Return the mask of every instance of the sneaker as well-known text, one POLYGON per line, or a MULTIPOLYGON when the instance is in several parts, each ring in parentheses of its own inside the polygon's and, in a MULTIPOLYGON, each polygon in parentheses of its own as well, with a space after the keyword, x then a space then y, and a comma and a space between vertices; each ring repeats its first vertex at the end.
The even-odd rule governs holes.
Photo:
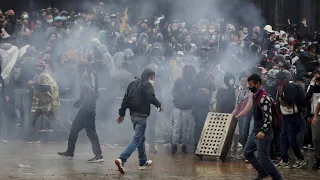
POLYGON ((312 144, 309 144, 307 148, 309 150, 314 150, 314 148, 312 144))
POLYGON ((172 148, 172 155, 175 155, 176 154, 178 149, 177 145, 173 145, 172 148))
POLYGON ((283 162, 285 161, 281 160, 280 163, 279 163, 274 166, 278 167, 285 168, 290 168, 290 164, 287 162, 283 162))
POLYGON ((316 160, 313 166, 312 167, 313 170, 317 170, 320 169, 320 159, 316 159, 316 160))
POLYGON ((46 132, 54 132, 54 130, 52 129, 46 129, 46 132))
POLYGON ((297 160, 295 164, 294 163, 293 168, 301 168, 305 166, 306 164, 306 160, 304 159, 300 160, 297 160))
POLYGON ((139 170, 144 170, 148 167, 152 165, 153 161, 152 160, 148 160, 144 165, 140 166, 139 165, 139 170))
POLYGON ((231 158, 233 159, 237 159, 236 153, 232 152, 234 153, 231 153, 231 158))
POLYGON ((58 155, 65 157, 70 159, 74 157, 74 154, 72 153, 70 153, 66 151, 67 152, 58 152, 58 155))
POLYGON ((26 143, 31 144, 40 144, 40 140, 30 140, 26 143))
POLYGON ((274 165, 277 166, 281 161, 281 159, 277 157, 277 158, 272 160, 274 165))
POLYGON ((247 160, 245 160, 245 163, 248 163, 246 164, 251 163, 247 160))
POLYGON ((103 156, 101 155, 97 155, 93 158, 88 160, 87 162, 90 163, 97 163, 104 162, 103 156))
POLYGON ((157 153, 157 150, 155 146, 150 146, 149 148, 149 152, 152 153, 157 153))
POLYGON ((183 152, 181 153, 187 154, 187 147, 184 145, 183 144, 181 151, 183 152))
POLYGON ((266 178, 270 176, 267 174, 259 174, 255 180, 261 180, 266 178))
POLYGON ((121 174, 125 174, 125 170, 121 159, 116 159, 115 162, 116 166, 117 164, 118 170, 121 174))

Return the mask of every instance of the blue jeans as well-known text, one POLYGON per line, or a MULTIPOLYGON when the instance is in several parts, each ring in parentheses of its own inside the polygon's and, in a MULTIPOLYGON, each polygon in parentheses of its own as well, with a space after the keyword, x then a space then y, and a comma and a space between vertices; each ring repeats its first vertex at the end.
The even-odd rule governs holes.
POLYGON ((147 118, 143 118, 131 117, 131 122, 132 120, 134 131, 135 129, 135 134, 132 140, 132 141, 122 153, 121 153, 120 158, 124 164, 127 160, 136 149, 137 148, 138 149, 139 165, 142 166, 146 164, 147 158, 145 148, 145 142, 146 138, 145 137, 145 133, 147 125, 147 118))
POLYGON ((240 132, 241 137, 240 138, 240 142, 244 147, 250 134, 253 128, 253 123, 252 112, 249 112, 246 116, 242 117, 242 127, 239 127, 243 129, 240 132))
POLYGON ((177 108, 174 108, 172 114, 173 129, 172 140, 172 144, 174 145, 178 145, 179 143, 181 128, 183 128, 182 131, 182 136, 181 143, 183 146, 187 146, 189 138, 190 132, 190 125, 193 118, 192 113, 192 109, 188 110, 181 110, 177 108))
POLYGON ((282 180, 282 178, 280 174, 275 167, 270 157, 270 147, 273 137, 273 133, 271 129, 270 128, 266 134, 265 132, 265 136, 263 140, 257 140, 256 138, 257 132, 252 132, 245 146, 244 153, 245 158, 247 159, 258 172, 261 175, 265 175, 269 174, 274 180, 282 180), (254 154, 255 151, 258 151, 259 161, 254 154))
POLYGON ((283 116, 283 119, 281 125, 281 136, 280 140, 281 142, 280 146, 281 152, 281 158, 284 162, 288 162, 288 150, 291 145, 291 147, 295 155, 299 160, 304 159, 304 157, 302 153, 301 154, 301 149, 299 140, 299 136, 301 136, 301 126, 305 127, 304 124, 301 119, 303 118, 300 114, 297 114, 293 115, 289 115, 283 116))

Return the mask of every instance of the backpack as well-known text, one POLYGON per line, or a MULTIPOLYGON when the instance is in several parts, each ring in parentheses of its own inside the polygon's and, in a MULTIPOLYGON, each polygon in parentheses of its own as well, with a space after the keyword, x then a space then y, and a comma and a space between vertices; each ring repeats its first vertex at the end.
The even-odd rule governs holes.
MULTIPOLYGON (((296 105, 299 112, 294 112, 296 113, 300 113, 305 114, 307 110, 306 109, 305 94, 303 89, 300 85, 293 82, 290 82, 289 85, 291 85, 295 88, 294 89, 296 92, 295 98, 293 100, 294 104, 296 105)), ((279 88, 278 86, 278 90, 279 92, 279 88)))
POLYGON ((293 82, 289 84, 293 84, 295 86, 297 93, 296 91, 296 95, 294 101, 294 102, 296 105, 300 113, 305 114, 307 112, 306 107, 307 106, 305 100, 305 93, 303 89, 299 84, 293 82))
POLYGON ((139 108, 141 104, 141 82, 139 78, 135 78, 137 79, 131 83, 131 85, 128 90, 126 99, 127 103, 127 107, 131 110, 133 109, 134 110, 139 109, 139 108))
POLYGON ((276 105, 274 101, 270 95, 268 95, 266 91, 262 91, 257 98, 257 101, 256 102, 260 108, 261 109, 263 108, 260 105, 260 103, 261 99, 264 95, 269 96, 270 100, 271 98, 271 102, 272 118, 272 127, 275 128, 280 128, 280 116, 281 118, 280 114, 277 109, 276 105))

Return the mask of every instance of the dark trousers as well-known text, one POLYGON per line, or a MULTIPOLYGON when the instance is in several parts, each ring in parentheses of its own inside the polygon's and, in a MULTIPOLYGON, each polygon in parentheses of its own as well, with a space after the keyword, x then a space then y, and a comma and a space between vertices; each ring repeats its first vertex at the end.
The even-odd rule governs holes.
POLYGON ((72 124, 71 131, 68 140, 68 147, 67 152, 71 153, 73 154, 75 150, 75 147, 79 132, 84 128, 91 143, 93 152, 96 155, 100 155, 102 154, 101 150, 98 136, 96 131, 95 120, 95 116, 96 116, 95 112, 95 108, 89 109, 89 110, 85 108, 80 108, 76 117, 72 124))
POLYGON ((275 167, 273 163, 270 158, 270 147, 273 137, 273 133, 271 129, 265 133, 265 135, 264 139, 260 140, 256 139, 257 132, 252 132, 249 138, 248 139, 244 149, 244 156, 258 172, 259 174, 263 175, 268 174, 275 180, 282 180, 281 176, 275 167), (258 151, 259 161, 254 154, 255 151, 258 151))
POLYGON ((281 129, 279 128, 273 128, 273 138, 270 148, 270 155, 271 159, 276 160, 280 155, 280 137, 281 129))
POLYGON ((304 159, 304 157, 301 151, 300 142, 299 144, 298 136, 301 132, 301 120, 302 116, 299 114, 295 114, 297 115, 291 115, 283 116, 283 119, 281 125, 281 158, 284 162, 288 162, 288 150, 291 145, 293 151, 295 155, 299 160, 304 159))

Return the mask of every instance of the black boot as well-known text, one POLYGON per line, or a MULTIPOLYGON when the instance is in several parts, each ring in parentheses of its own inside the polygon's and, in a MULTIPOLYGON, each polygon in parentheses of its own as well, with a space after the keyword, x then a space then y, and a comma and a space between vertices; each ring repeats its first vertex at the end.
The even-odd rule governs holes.
POLYGON ((267 174, 259 174, 255 180, 261 180, 266 178, 270 176, 267 174))
POLYGON ((187 154, 187 146, 183 145, 181 151, 183 152, 181 153, 187 154))
POLYGON ((69 158, 73 158, 74 156, 74 154, 73 153, 69 153, 68 151, 64 152, 58 152, 58 155, 69 158))
POLYGON ((318 170, 320 167, 320 159, 316 159, 316 160, 313 166, 312 167, 313 170, 318 170))
POLYGON ((177 145, 172 145, 172 155, 175 155, 177 152, 177 148, 178 150, 177 145))

